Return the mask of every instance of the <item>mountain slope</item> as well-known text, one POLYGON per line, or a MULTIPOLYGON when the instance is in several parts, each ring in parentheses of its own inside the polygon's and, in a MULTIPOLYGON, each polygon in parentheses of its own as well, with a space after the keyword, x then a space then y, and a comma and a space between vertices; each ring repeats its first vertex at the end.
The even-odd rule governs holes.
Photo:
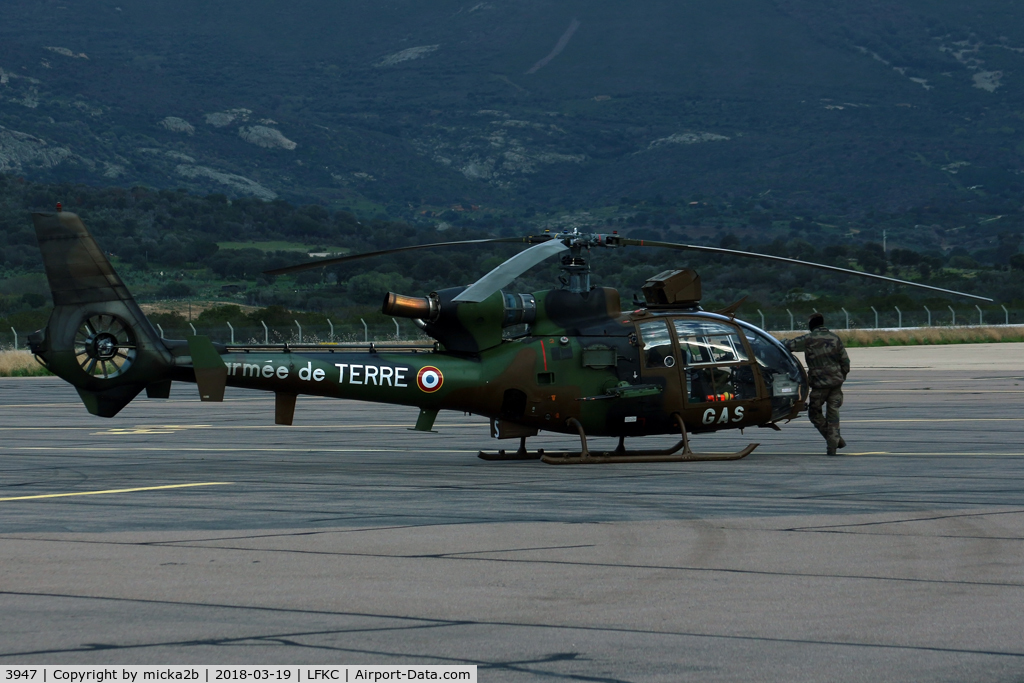
POLYGON ((640 6, 605 1, 549 3, 527 0, 416 3, 409 0, 281 3, 239 0, 119 3, 115 0, 7 0, 0 15, 0 170, 45 180, 151 185, 355 206, 369 200, 400 216, 455 204, 544 210, 612 204, 624 197, 687 199, 697 194, 751 196, 765 193, 796 206, 837 213, 905 210, 909 207, 964 202, 1006 203, 1022 189, 1024 21, 1011 0, 970 3, 877 0, 853 5, 832 0, 728 0, 711 4, 652 0, 640 6))

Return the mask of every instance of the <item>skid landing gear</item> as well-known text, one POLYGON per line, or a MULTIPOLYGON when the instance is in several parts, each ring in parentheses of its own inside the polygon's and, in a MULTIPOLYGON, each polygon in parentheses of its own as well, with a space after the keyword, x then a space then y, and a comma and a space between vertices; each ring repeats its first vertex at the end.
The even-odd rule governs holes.
POLYGON ((544 458, 544 450, 539 448, 536 452, 531 452, 526 449, 526 437, 521 437, 521 442, 519 448, 516 452, 507 452, 503 449, 495 453, 490 453, 481 451, 477 454, 480 459, 491 461, 528 460, 535 460, 544 458))
POLYGON ((666 449, 627 451, 624 446, 624 437, 620 437, 618 445, 614 451, 590 451, 587 445, 586 435, 581 424, 574 418, 569 418, 569 424, 575 427, 581 439, 581 450, 577 452, 545 452, 541 449, 535 452, 527 451, 524 437, 517 452, 508 454, 503 450, 496 453, 479 452, 478 458, 489 460, 522 460, 539 459, 548 464, 556 465, 622 463, 721 461, 742 459, 754 451, 759 444, 754 443, 735 453, 695 453, 690 449, 688 436, 682 417, 678 414, 673 415, 680 428, 681 439, 676 445, 666 449))

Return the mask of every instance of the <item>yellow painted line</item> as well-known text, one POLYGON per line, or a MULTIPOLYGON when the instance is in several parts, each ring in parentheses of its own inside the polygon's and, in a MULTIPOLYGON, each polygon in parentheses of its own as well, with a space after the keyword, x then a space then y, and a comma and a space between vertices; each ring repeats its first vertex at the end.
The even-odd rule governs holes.
POLYGON ((84 427, 70 427, 49 426, 45 427, 0 427, 0 430, 5 431, 84 431, 92 428, 84 427))
MULTIPOLYGON (((71 402, 67 403, 44 403, 22 404, 0 404, 0 408, 26 408, 49 407, 58 407, 73 406, 82 407, 82 403, 78 402, 71 402)), ((141 396, 140 400, 145 400, 160 401, 165 404, 184 404, 199 403, 200 400, 198 396, 193 399, 147 399, 141 396)), ((224 399, 223 403, 244 402, 263 402, 272 403, 274 399, 266 397, 256 397, 254 398, 228 398, 224 399)), ((322 397, 336 400, 345 400, 331 397, 322 397)), ((322 398, 320 397, 308 397, 304 396, 303 399, 316 398, 322 398)))
POLYGON ((52 498, 93 495, 135 492, 172 489, 192 487, 223 485, 229 485, 234 482, 208 482, 204 483, 196 483, 132 488, 66 493, 48 494, 25 496, 0 498, 0 501, 9 501, 52 498))
POLYGON ((0 407, 5 408, 27 408, 50 407, 82 406, 81 403, 38 403, 34 404, 0 404, 0 407))
POLYGON ((169 455, 184 453, 280 453, 287 454, 300 458, 306 455, 321 454, 400 453, 447 454, 477 454, 481 448, 467 449, 391 448, 307 448, 298 449, 294 447, 270 448, 207 448, 191 447, 187 448, 167 447, 80 447, 76 446, 62 447, 47 447, 0 447, 0 452, 14 451, 19 453, 36 452, 55 452, 96 453, 100 454, 133 452, 138 453, 155 453, 169 455))
MULTIPOLYGON (((208 448, 102 447, 0 447, 0 451, 65 451, 107 453, 142 452, 176 453, 183 452, 214 453, 250 453, 254 452, 277 453, 288 453, 298 457, 311 454, 389 453, 445 454, 477 454, 480 448, 468 449, 376 448, 307 448, 299 450, 295 448, 208 448)), ((1024 452, 877 452, 841 452, 839 456, 861 456, 876 455, 930 457, 980 457, 1024 457, 1024 452)), ((798 451, 770 452, 766 450, 761 453, 771 457, 798 456, 815 456, 822 454, 818 451, 798 451)), ((193 484, 180 486, 196 486, 230 484, 234 482, 216 482, 208 484, 193 484)), ((58 495, 89 495, 89 492, 79 494, 55 494, 58 495)), ((127 491, 152 489, 127 489, 127 491)), ((172 486, 155 488, 176 488, 172 486)), ((93 493, 109 493, 102 491, 93 493)))
POLYGON ((1024 418, 908 418, 904 419, 852 419, 842 420, 842 424, 855 423, 920 423, 943 422, 1009 422, 1024 421, 1024 418))
MULTIPOLYGON (((950 378, 938 376, 934 377, 931 381, 937 384, 953 383, 958 384, 965 382, 980 382, 1011 381, 1018 382, 1023 379, 1019 376, 1011 376, 971 377, 973 378, 950 378)), ((911 381, 927 384, 928 380, 913 380, 899 379, 889 380, 865 378, 858 378, 848 382, 852 385, 889 384, 905 384, 911 381)), ((976 368, 968 371, 973 372, 983 372, 983 368, 976 368)), ((866 369, 864 368, 855 368, 855 370, 866 369)), ((938 367, 933 369, 941 371, 938 367)))
MULTIPOLYGON (((250 453, 254 452, 277 453, 288 453, 299 457, 310 454, 384 453, 475 454, 481 449, 372 448, 260 448, 209 448, 107 447, 0 447, 0 451, 65 451, 105 453, 144 452, 178 453, 182 452, 215 453, 250 453)), ((838 455, 882 455, 905 456, 1010 456, 1019 457, 1024 456, 1024 452, 880 452, 845 452, 838 455)), ((788 451, 780 453, 770 453, 764 450, 763 455, 820 455, 819 451, 788 451)))
POLYGON ((948 394, 952 393, 965 395, 982 394, 1017 394, 1024 393, 1024 390, 984 390, 962 389, 956 390, 952 389, 948 390, 944 389, 855 389, 847 388, 844 393, 851 394, 874 393, 907 393, 926 394, 948 394))
MULTIPOLYGON (((855 456, 882 455, 893 456, 911 456, 930 457, 934 456, 943 457, 977 457, 982 456, 989 457, 1000 456, 1023 457, 1024 453, 1018 452, 967 452, 963 453, 933 452, 888 452, 881 451, 877 452, 841 452, 837 455, 846 457, 855 456)), ((808 453, 793 453, 793 455, 803 455, 808 453)), ((920 476, 929 476, 926 472, 920 476)), ((820 453, 816 452, 809 455, 816 455, 820 453)))
POLYGON ((209 428, 213 425, 138 425, 134 427, 114 428, 108 430, 93 432, 89 435, 120 435, 143 434, 167 434, 184 430, 209 428))

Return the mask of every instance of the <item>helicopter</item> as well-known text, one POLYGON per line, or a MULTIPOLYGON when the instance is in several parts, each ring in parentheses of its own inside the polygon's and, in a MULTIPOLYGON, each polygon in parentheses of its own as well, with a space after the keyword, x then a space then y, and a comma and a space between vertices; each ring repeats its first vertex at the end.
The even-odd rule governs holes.
POLYGON ((45 367, 75 387, 89 413, 112 418, 145 389, 148 398, 168 398, 173 381, 196 383, 201 401, 222 401, 227 386, 274 392, 276 425, 292 425, 298 395, 333 397, 417 407, 420 411, 412 429, 430 433, 440 410, 462 411, 490 418, 491 437, 520 440, 518 450, 479 451, 484 460, 540 460, 549 464, 574 464, 735 460, 748 456, 759 444, 753 443, 734 453, 694 453, 689 435, 754 427, 775 429, 804 411, 809 391, 806 372, 798 359, 771 334, 735 317, 741 301, 717 312, 702 310, 700 276, 688 268, 664 271, 649 278, 642 288, 644 299, 624 311, 618 290, 591 285, 591 251, 602 248, 653 247, 763 259, 881 280, 986 301, 992 299, 869 273, 775 256, 722 248, 635 239, 618 235, 575 231, 416 245, 325 259, 268 271, 272 276, 419 249, 499 242, 531 244, 469 286, 451 287, 419 297, 387 292, 381 309, 385 315, 410 319, 434 341, 431 347, 409 343, 225 345, 198 334, 183 340, 164 339, 157 333, 77 215, 59 209, 32 216, 55 306, 46 327, 29 335, 30 349, 45 367), (557 255, 560 265, 559 288, 531 293, 512 293, 503 289, 533 266, 557 255), (526 440, 545 431, 579 436, 579 451, 529 451, 526 440), (625 438, 675 434, 680 440, 670 448, 627 450, 625 438), (590 450, 587 437, 619 437, 614 450, 590 450))

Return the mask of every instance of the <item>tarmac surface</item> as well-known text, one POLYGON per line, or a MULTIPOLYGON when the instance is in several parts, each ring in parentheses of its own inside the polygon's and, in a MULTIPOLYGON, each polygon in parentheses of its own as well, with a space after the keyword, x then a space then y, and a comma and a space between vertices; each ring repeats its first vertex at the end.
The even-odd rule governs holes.
MULTIPOLYGON (((750 457, 736 462, 571 466, 478 460, 477 449, 496 447, 482 418, 441 413, 434 435, 410 432, 414 409, 300 397, 294 427, 274 427, 272 395, 231 391, 223 404, 199 403, 194 385, 176 385, 169 401, 138 399, 113 420, 88 416, 71 387, 52 379, 0 379, 0 664, 478 664, 480 681, 574 680, 585 681, 1024 681, 1024 344, 851 349, 854 369, 845 391, 843 457, 825 457, 823 441, 803 417, 778 432, 759 429, 694 437, 696 450, 737 450, 751 440, 762 444, 750 457)), ((531 446, 574 447, 569 437, 540 435, 531 446)))

